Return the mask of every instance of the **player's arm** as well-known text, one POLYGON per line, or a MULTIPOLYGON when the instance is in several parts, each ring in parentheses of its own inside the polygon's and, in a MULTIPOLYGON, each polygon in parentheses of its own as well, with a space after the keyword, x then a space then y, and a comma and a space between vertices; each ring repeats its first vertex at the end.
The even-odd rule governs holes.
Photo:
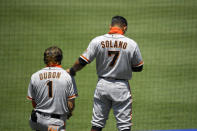
POLYGON ((144 62, 143 62, 141 54, 138 46, 137 45, 133 54, 132 65, 132 71, 135 72, 141 72, 143 70, 143 66, 144 62))
POLYGON ((75 106, 75 98, 78 97, 77 87, 75 81, 74 77, 69 77, 71 78, 69 82, 68 80, 69 85, 66 92, 68 93, 67 102, 68 111, 67 115, 67 119, 69 119, 72 115, 73 110, 74 112, 75 106))
POLYGON ((71 76, 75 76, 77 71, 79 71, 87 65, 85 64, 88 64, 85 60, 80 57, 79 57, 74 64, 70 69, 67 69, 67 71, 71 76))
POLYGON ((33 86, 32 78, 31 78, 28 88, 27 99, 31 101, 32 103, 32 107, 35 108, 37 104, 36 103, 34 99, 34 95, 33 86))
POLYGON ((33 99, 32 101, 32 107, 35 108, 36 107, 36 103, 33 99))
POLYGON ((72 76, 74 76, 75 75, 77 71, 79 71, 83 68, 88 64, 92 62, 90 61, 93 61, 96 56, 98 52, 98 43, 96 39, 93 39, 89 44, 87 49, 86 50, 76 61, 73 66, 69 69, 67 69, 67 72, 72 76))
POLYGON ((69 119, 73 114, 73 112, 75 108, 75 98, 71 99, 69 99, 67 103, 69 112, 67 114, 67 119, 69 119))
POLYGON ((68 119, 73 115, 72 111, 73 113, 75 106, 75 99, 69 99, 67 103, 69 112, 68 111, 67 118, 68 119))
POLYGON ((72 99, 68 100, 68 108, 70 112, 74 112, 73 111, 75 107, 75 99, 72 99))
POLYGON ((27 95, 27 99, 31 101, 32 103, 32 107, 35 108, 37 104, 36 104, 35 100, 28 96, 27 95))

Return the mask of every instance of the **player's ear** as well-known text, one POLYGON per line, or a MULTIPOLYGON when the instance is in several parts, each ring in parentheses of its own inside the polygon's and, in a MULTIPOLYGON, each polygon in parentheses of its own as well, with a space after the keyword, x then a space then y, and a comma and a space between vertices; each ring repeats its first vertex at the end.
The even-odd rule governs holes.
POLYGON ((124 26, 123 29, 124 32, 128 31, 127 30, 127 26, 124 26))

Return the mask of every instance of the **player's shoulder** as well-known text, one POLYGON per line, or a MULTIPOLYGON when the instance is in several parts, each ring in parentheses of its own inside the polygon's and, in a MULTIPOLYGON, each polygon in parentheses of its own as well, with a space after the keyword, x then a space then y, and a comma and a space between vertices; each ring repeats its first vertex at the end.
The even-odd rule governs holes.
POLYGON ((124 36, 123 40, 124 38, 124 42, 125 40, 128 44, 128 46, 130 46, 134 48, 139 45, 137 43, 137 42, 131 38, 130 38, 126 36, 124 36))
POLYGON ((91 40, 89 44, 90 45, 95 46, 93 47, 97 47, 99 44, 103 39, 103 35, 99 35, 101 36, 97 36, 92 39, 91 40))
POLYGON ((43 68, 38 70, 33 73, 32 76, 33 77, 40 73, 42 70, 43 69, 45 68, 43 68))
POLYGON ((130 43, 134 45, 137 45, 137 42, 131 38, 126 36, 124 36, 124 39, 130 43))
POLYGON ((37 76, 44 71, 46 67, 45 67, 43 68, 42 68, 36 71, 31 75, 31 79, 36 79, 37 76))
POLYGON ((99 35, 101 36, 97 36, 92 39, 91 42, 98 42, 102 40, 103 40, 104 36, 105 35, 99 35))
POLYGON ((63 76, 70 80, 72 79, 70 74, 65 70, 62 68, 61 70, 64 75, 63 76))
POLYGON ((63 79, 70 80, 68 81, 72 80, 72 78, 70 74, 64 69, 61 67, 57 67, 56 70, 57 72, 61 72, 63 74, 61 76, 65 78, 63 79))

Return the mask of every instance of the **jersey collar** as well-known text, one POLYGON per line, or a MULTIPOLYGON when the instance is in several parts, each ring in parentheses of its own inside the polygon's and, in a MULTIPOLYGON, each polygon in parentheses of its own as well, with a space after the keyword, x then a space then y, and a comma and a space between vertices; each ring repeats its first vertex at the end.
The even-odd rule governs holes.
POLYGON ((56 64, 52 64, 54 65, 48 65, 45 67, 57 67, 61 68, 63 66, 56 64))
POLYGON ((125 33, 122 31, 123 30, 118 27, 111 27, 109 32, 107 33, 110 34, 119 34, 123 35, 125 33))

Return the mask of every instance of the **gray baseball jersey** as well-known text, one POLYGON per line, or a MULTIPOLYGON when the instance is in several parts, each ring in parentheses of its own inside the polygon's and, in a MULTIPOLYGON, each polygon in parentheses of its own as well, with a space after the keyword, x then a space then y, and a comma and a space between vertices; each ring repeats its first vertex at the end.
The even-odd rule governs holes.
POLYGON ((80 57, 89 63, 94 60, 95 57, 96 59, 96 63, 97 73, 99 77, 106 77, 120 79, 124 79, 128 80, 131 79, 132 75, 132 67, 135 67, 143 65, 142 57, 140 51, 136 42, 131 39, 119 34, 106 34, 101 36, 100 36, 93 39, 90 43, 87 49, 80 57))
POLYGON ((131 39, 119 34, 104 34, 106 35, 99 36, 93 39, 90 43, 87 49, 80 57, 88 63, 92 62, 96 57, 96 64, 97 72, 99 79, 95 90, 94 97, 93 114, 91 123, 94 126, 103 128, 104 127, 109 114, 110 109, 113 108, 115 118, 116 118, 119 131, 127 129, 130 129, 132 116, 132 101, 130 89, 128 81, 132 76, 132 67, 135 67, 143 65, 142 57, 140 51, 136 42, 131 39))
POLYGON ((76 85, 74 80, 65 70, 60 67, 46 67, 33 74, 30 81, 28 89, 28 94, 27 98, 31 100, 33 99, 36 103, 37 104, 35 110, 45 113, 54 114, 65 114, 68 112, 67 101, 68 99, 72 99, 76 97, 77 97, 77 90, 76 85))

